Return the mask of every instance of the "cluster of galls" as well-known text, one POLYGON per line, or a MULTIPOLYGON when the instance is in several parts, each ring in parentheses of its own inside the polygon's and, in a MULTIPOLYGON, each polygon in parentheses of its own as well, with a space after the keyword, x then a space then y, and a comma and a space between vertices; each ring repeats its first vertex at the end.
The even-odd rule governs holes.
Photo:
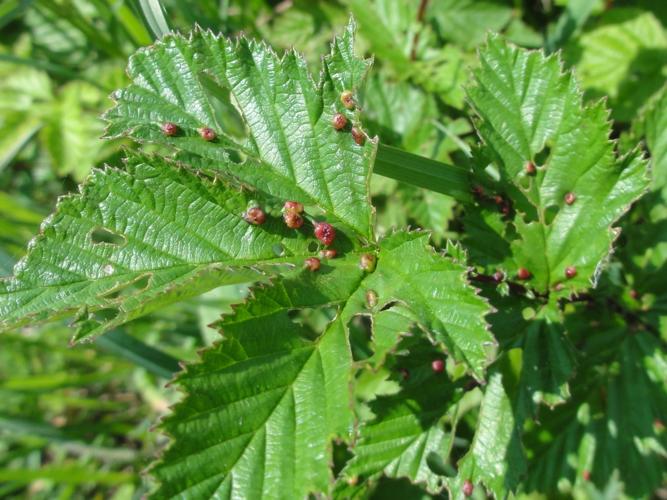
MULTIPOLYGON (((340 131, 344 130, 348 124, 348 119, 343 113, 335 113, 332 119, 332 125, 335 130, 340 131)), ((351 110, 355 109, 356 105, 352 91, 347 90, 341 93, 340 98, 341 102, 346 109, 351 110)), ((356 144, 363 145, 365 141, 365 134, 359 127, 353 126, 350 131, 352 137, 356 144)))
MULTIPOLYGON (((213 141, 218 137, 215 131, 209 127, 202 127, 198 129, 199 136, 204 140, 208 142, 213 141)), ((162 132, 167 136, 171 137, 176 136, 180 132, 180 128, 175 123, 171 122, 167 122, 162 125, 162 132)))
MULTIPOLYGON (((509 215, 511 208, 510 201, 506 199, 501 195, 493 195, 492 199, 499 209, 504 215, 509 215)), ((517 270, 516 276, 518 280, 525 281, 531 279, 532 273, 527 269, 522 267, 517 270)), ((524 165, 524 171, 527 176, 534 176, 537 172, 537 168, 533 161, 528 160, 524 165)), ((478 185, 474 185, 471 190, 473 195, 479 199, 485 199, 487 196, 482 186, 478 185)), ((578 197, 572 192, 567 192, 564 196, 563 201, 568 205, 573 205, 578 197)), ((573 266, 568 266, 565 270, 565 275, 566 279, 573 279, 577 274, 577 269, 573 266)), ((501 271, 496 271, 493 276, 496 282, 502 282, 505 276, 501 271)))
POLYGON ((498 194, 491 196, 487 196, 485 192, 483 187, 479 185, 474 185, 471 190, 474 197, 480 200, 489 199, 493 201, 497 206, 499 210, 503 215, 508 216, 511 212, 511 204, 510 200, 503 197, 502 195, 498 194))

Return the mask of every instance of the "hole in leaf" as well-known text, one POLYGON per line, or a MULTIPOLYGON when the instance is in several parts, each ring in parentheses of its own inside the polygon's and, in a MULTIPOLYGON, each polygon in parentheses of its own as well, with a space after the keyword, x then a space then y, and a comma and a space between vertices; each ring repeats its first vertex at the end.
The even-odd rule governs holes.
POLYGON ((106 228, 102 227, 98 227, 93 230, 90 235, 91 241, 95 244, 99 244, 103 243, 120 246, 125 244, 126 240, 124 236, 106 228))
POLYGON ((550 147, 546 146, 540 151, 540 152, 536 154, 535 159, 535 163, 539 166, 545 165, 546 164, 551 153, 551 151, 550 147))
POLYGON ((545 222, 546 225, 550 225, 553 221, 559 210, 559 207, 556 205, 551 205, 546 208, 544 212, 544 216, 545 222))
POLYGON ((456 471, 451 465, 446 463, 442 457, 442 456, 432 451, 428 453, 426 458, 426 462, 431 471, 440 476, 452 477, 456 476, 456 471))
POLYGON ((131 296, 143 291, 149 286, 150 280, 153 274, 149 273, 139 277, 133 281, 120 284, 113 288, 109 291, 102 295, 102 298, 111 300, 131 296))
POLYGON ((104 308, 98 310, 93 313, 93 318, 98 321, 101 322, 111 321, 119 315, 120 311, 118 308, 104 308))
POLYGON ((371 337, 371 318, 367 315, 357 315, 353 317, 348 326, 350 334, 349 333, 349 338, 353 359, 356 361, 367 359, 372 356, 374 352, 372 348, 371 337))
POLYGON ((384 311, 390 309, 398 304, 398 302, 396 301, 391 301, 382 307, 381 311, 384 311))

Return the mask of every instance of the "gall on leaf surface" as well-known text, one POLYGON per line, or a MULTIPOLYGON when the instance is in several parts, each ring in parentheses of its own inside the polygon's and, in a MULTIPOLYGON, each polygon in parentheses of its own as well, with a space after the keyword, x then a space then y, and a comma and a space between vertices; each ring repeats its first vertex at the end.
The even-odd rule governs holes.
POLYGON ((366 292, 372 289, 377 295, 380 309, 387 304, 398 302, 410 310, 416 321, 417 326, 433 341, 440 344, 456 360, 464 363, 478 380, 483 380, 485 368, 495 353, 496 343, 484 318, 490 309, 485 300, 476 294, 476 290, 467 283, 467 267, 449 258, 438 255, 429 244, 429 234, 424 232, 395 232, 381 242, 375 270, 364 281, 363 285, 350 300, 361 310, 367 305, 366 292))
POLYGON ((131 56, 128 68, 131 84, 113 94, 116 105, 104 115, 108 122, 107 137, 128 136, 138 141, 167 145, 176 150, 181 161, 230 176, 273 196, 319 207, 331 218, 335 218, 365 240, 372 241, 372 212, 369 196, 369 182, 377 141, 367 141, 363 146, 357 145, 350 134, 332 127, 333 117, 338 114, 352 118, 353 114, 342 105, 340 97, 344 91, 357 92, 363 83, 371 62, 354 56, 354 23, 350 22, 343 34, 334 39, 330 53, 323 58, 323 68, 318 82, 314 81, 302 56, 291 50, 279 57, 265 43, 249 40, 243 36, 233 40, 197 29, 188 37, 170 35, 131 56), (164 122, 174 122, 181 133, 167 137, 160 128, 164 122), (216 138, 207 142, 198 135, 202 126, 215 130, 216 138))
POLYGON ((124 170, 111 167, 94 171, 78 193, 63 197, 52 215, 43 222, 40 233, 30 244, 27 255, 16 265, 13 276, 0 281, 0 329, 6 329, 78 313, 76 339, 92 336, 173 302, 197 295, 220 285, 257 280, 262 273, 280 264, 300 265, 310 253, 307 245, 315 240, 287 229, 279 217, 273 217, 260 226, 249 224, 243 218, 252 194, 173 165, 158 157, 129 156, 124 170))
MULTIPOLYGON (((465 280, 466 266, 434 252, 425 233, 401 232, 381 240, 375 270, 370 272, 358 266, 362 250, 322 261, 320 271, 296 270, 273 283, 259 288, 248 301, 215 325, 222 332, 222 342, 204 351, 200 362, 189 366, 175 383, 187 393, 163 427, 172 436, 172 444, 152 471, 160 483, 157 497, 192 496, 203 498, 222 497, 301 498, 310 493, 327 493, 332 484, 330 442, 335 435, 349 441, 353 419, 352 377, 355 369, 349 342, 348 324, 357 314, 369 314, 368 293, 372 289, 379 298, 371 307, 382 317, 372 338, 376 354, 373 363, 384 363, 386 357, 412 325, 417 342, 428 345, 429 358, 421 363, 427 376, 440 378, 433 388, 453 389, 445 374, 433 374, 430 361, 442 358, 442 345, 447 346, 453 356, 481 379, 487 360, 484 344, 494 344, 483 317, 490 307, 465 280), (293 319, 297 312, 305 310, 333 310, 333 318, 324 328, 293 319), (424 294, 429 294, 429 304, 424 304, 424 294), (388 303, 397 305, 381 311, 388 303)), ((392 447, 397 477, 407 474, 411 466, 406 460, 433 436, 439 440, 428 449, 436 454, 448 448, 449 438, 436 428, 420 432, 419 418, 412 414, 413 447, 392 447)), ((427 480, 436 489, 435 479, 426 470, 430 452, 417 459, 420 480, 427 480)), ((434 427, 448 406, 448 399, 432 398, 440 402, 432 415, 434 427)))
POLYGON ((487 175, 487 189, 510 200, 513 210, 501 215, 491 201, 483 200, 478 207, 468 210, 466 228, 472 228, 466 241, 471 247, 471 256, 482 255, 481 261, 492 269, 501 268, 511 277, 522 267, 532 274, 527 285, 541 293, 556 290, 563 294, 583 291, 595 284, 602 265, 610 252, 618 231, 613 225, 646 190, 649 182, 646 165, 637 149, 620 158, 615 154, 615 143, 609 139, 611 127, 603 101, 585 105, 572 73, 563 73, 558 57, 519 49, 492 36, 485 47, 480 50, 480 68, 475 71, 476 84, 468 90, 470 101, 477 115, 476 126, 483 145, 476 158, 480 176, 489 165, 497 173, 496 178, 487 175), (525 171, 526 161, 532 161, 538 170, 532 175, 525 171), (568 279, 565 270, 572 265, 577 269, 576 276, 568 279), (573 193, 574 199, 570 205, 564 201, 568 193, 573 193))

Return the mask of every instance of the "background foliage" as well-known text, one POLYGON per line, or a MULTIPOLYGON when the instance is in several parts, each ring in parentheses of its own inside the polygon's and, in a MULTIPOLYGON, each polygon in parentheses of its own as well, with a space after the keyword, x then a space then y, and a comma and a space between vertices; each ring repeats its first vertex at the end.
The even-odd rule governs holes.
MULTIPOLYGON (((397 308, 373 312, 374 346, 364 342, 365 325, 358 325, 351 363, 364 359, 381 370, 364 370, 358 378, 357 412, 365 423, 352 457, 343 445, 334 447, 334 469, 345 479, 335 484, 340 497, 413 498, 439 497, 443 483, 460 497, 464 476, 499 496, 521 483, 521 495, 634 498, 665 494, 667 387, 666 331, 667 115, 667 3, 648 0, 606 2, 591 0, 448 0, 412 2, 398 0, 162 2, 139 1, 9 0, 0 7, 0 274, 8 276, 57 199, 103 163, 122 165, 121 147, 128 146, 122 105, 109 112, 111 140, 99 140, 106 126, 99 116, 114 104, 107 96, 141 78, 141 68, 124 72, 130 55, 170 29, 189 32, 195 24, 224 34, 263 39, 278 51, 295 46, 316 76, 334 33, 341 33, 351 12, 358 22, 356 52, 376 57, 362 96, 361 119, 371 137, 413 153, 476 170, 485 194, 471 210, 449 196, 375 175, 370 183, 379 236, 386 235, 387 269, 378 269, 378 279, 409 259, 425 267, 432 257, 417 233, 394 233, 394 228, 424 228, 432 231, 432 242, 462 264, 461 241, 481 278, 475 283, 497 311, 486 318, 504 355, 492 366, 481 389, 459 364, 446 367, 451 381, 436 378, 428 365, 438 351, 417 335, 402 339, 397 349, 383 332, 411 330, 415 311, 397 308), (527 131, 519 120, 511 126, 521 148, 505 148, 487 101, 517 97, 488 67, 501 68, 510 59, 500 40, 561 55, 583 90, 584 109, 572 79, 562 74, 555 59, 538 66, 536 79, 553 83, 551 107, 563 106, 562 122, 535 118, 527 131), (561 218, 550 209, 568 192, 567 180, 537 173, 535 189, 521 196, 523 158, 560 158, 570 166, 572 151, 584 182, 575 214, 561 218), (488 280, 499 266, 513 274, 523 265, 532 269, 534 295, 518 299, 507 284, 488 280), (646 187, 635 146, 640 143, 652 162, 649 192, 622 218, 620 237, 606 229, 646 187), (577 277, 551 294, 580 292, 576 300, 543 306, 539 295, 559 284, 567 266, 577 262, 577 277), (598 198, 598 172, 619 169, 618 179, 607 187, 617 204, 598 198), (499 178, 503 195, 514 200, 509 217, 492 195, 499 178), (581 228, 564 244, 558 226, 574 220, 581 228), (536 235, 534 222, 555 221, 554 236, 536 235), (505 220, 520 210, 529 216, 516 221, 517 233, 507 234, 505 220), (501 33, 493 49, 477 57, 490 31, 501 33), (614 142, 593 154, 589 144, 604 144, 609 120, 614 142), (603 273, 585 257, 591 253, 607 259, 603 273), (612 156, 614 148, 623 155, 624 178, 612 156), (491 161, 501 167, 491 175, 482 169, 491 161), (536 263, 535 256, 549 253, 554 260, 536 263), (487 147, 477 148, 476 126, 487 147), (593 275, 598 284, 594 293, 587 289, 593 275), (617 250, 605 257, 615 237, 617 250), (446 464, 432 458, 449 455, 446 464)), ((76 323, 31 324, 2 335, 0 369, 0 496, 11 498, 138 498, 155 487, 142 472, 166 444, 166 437, 150 429, 182 395, 166 384, 181 362, 198 360, 197 351, 218 341, 218 333, 206 325, 221 321, 231 343, 244 318, 243 306, 220 318, 249 293, 246 282, 257 277, 242 271, 229 284, 125 323, 109 309, 78 317, 76 323), (68 340, 101 332, 101 325, 114 327, 91 343, 68 348, 68 340)), ((121 190, 108 170, 88 181, 89 204, 70 196, 55 227, 67 227, 67 216, 81 209, 93 221, 102 202, 121 190)), ((257 331, 291 320, 285 306, 265 311, 261 303, 281 304, 275 288, 253 289, 257 331)), ((354 288, 358 247, 350 242, 352 257, 335 262, 340 289, 317 283, 330 306, 354 288)), ((334 200, 327 208, 355 232, 369 236, 368 215, 339 203, 334 200)), ((276 243, 300 258, 308 249, 308 240, 285 240, 277 227, 275 237, 247 258, 273 257, 276 243)), ((309 302, 293 344, 330 320, 331 311, 312 309, 321 303, 309 302)), ((191 294, 211 288, 215 271, 190 261, 178 279, 200 284, 191 294)), ((241 129, 235 113, 216 109, 230 132, 230 151, 239 149, 241 129)), ((192 393, 205 393, 193 364, 180 382, 192 393)), ((363 178, 373 146, 367 142, 364 155, 347 154, 363 178)), ((169 176, 187 192, 188 173, 171 174, 156 164, 155 176, 169 176)), ((120 295, 142 293, 147 275, 139 273, 120 295)), ((303 344, 301 353, 317 350, 335 357, 337 345, 303 344)), ((341 410, 338 420, 326 423, 334 434, 350 424, 341 410)), ((475 352, 471 373, 482 374, 485 352, 475 352)), ((203 158, 200 166, 207 169, 207 151, 178 146, 185 153, 203 158)), ((164 426, 178 439, 180 409, 164 426)), ((50 243, 59 260, 66 260, 70 252, 57 240, 50 243)), ((166 483, 179 475, 162 466, 155 475, 166 483)), ((312 485, 328 482, 312 461, 312 485)), ((322 401, 336 401, 338 387, 327 387, 322 401)), ((151 142, 150 130, 135 129, 135 139, 151 142)), ((506 110, 501 118, 522 116, 521 99, 517 108, 506 110)), ((297 383, 310 388, 315 382, 301 371, 297 383)), ((191 217, 205 217, 211 207, 194 207, 191 217)), ((143 153, 161 152, 164 144, 146 144, 143 153)), ((457 268, 439 268, 438 283, 457 268)), ((278 185, 283 164, 276 163, 274 185, 278 185)), ((289 297, 294 285, 288 279, 282 286, 289 297)), ((61 296, 54 294, 48 305, 56 309, 61 296)), ((151 276, 171 285, 174 276, 151 276)), ((478 346, 489 339, 478 329, 478 346)), ((143 156, 127 162, 129 172, 143 156)), ((442 339, 453 351, 456 340, 442 339)), ((265 349, 279 349, 266 339, 265 349)))

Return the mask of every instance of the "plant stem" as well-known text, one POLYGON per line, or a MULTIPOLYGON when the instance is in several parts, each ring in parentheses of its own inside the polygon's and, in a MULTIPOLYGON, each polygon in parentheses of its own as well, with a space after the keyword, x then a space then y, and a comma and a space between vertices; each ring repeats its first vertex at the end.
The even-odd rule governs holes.
POLYGON ((374 173, 423 188, 450 196, 459 201, 467 203, 472 201, 469 176, 468 170, 462 167, 446 164, 410 153, 391 146, 379 143, 374 169, 374 173))
POLYGON ((163 378, 170 379, 179 369, 179 361, 175 358, 140 341, 120 330, 112 330, 97 339, 96 344, 106 351, 124 358, 131 362, 143 367, 148 371, 163 378))

